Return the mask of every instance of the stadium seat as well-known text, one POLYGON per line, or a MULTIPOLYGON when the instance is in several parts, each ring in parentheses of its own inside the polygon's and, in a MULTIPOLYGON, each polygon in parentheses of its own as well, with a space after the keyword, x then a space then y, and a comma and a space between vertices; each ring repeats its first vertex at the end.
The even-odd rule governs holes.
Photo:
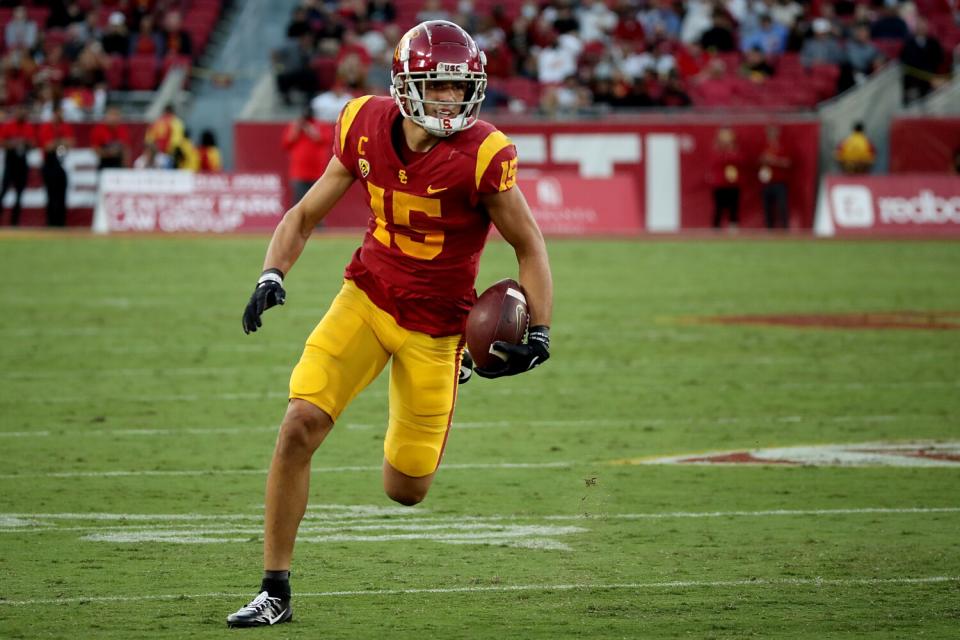
POLYGON ((336 81, 337 69, 337 64, 334 58, 322 56, 316 56, 311 61, 311 67, 316 75, 318 91, 325 91, 333 86, 336 81))
POLYGON ((158 63, 156 58, 151 55, 130 56, 127 66, 127 89, 144 91, 156 88, 157 82, 158 63))
POLYGON ((106 67, 105 72, 105 78, 109 89, 115 91, 123 89, 126 69, 126 61, 124 57, 120 55, 113 55, 109 57, 109 62, 106 67))

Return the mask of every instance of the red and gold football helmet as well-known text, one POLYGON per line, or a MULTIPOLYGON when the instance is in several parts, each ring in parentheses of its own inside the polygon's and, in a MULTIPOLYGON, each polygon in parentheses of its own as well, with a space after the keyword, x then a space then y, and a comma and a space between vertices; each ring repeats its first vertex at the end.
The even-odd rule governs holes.
POLYGON ((391 92, 403 116, 413 121, 434 135, 444 137, 469 128, 477 121, 487 82, 485 70, 486 57, 466 31, 452 22, 437 20, 422 23, 409 30, 400 40, 393 59, 391 92), (424 100, 426 85, 430 81, 451 81, 467 83, 463 100, 452 105, 444 102, 424 100), (456 107, 456 114, 449 117, 429 116, 424 109, 425 103, 456 107))

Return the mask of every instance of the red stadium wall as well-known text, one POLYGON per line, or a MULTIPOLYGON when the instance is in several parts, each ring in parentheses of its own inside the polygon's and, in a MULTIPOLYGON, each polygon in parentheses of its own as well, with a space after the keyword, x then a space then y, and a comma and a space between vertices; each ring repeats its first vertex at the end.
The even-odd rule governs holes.
POLYGON ((893 119, 890 132, 890 173, 953 173, 953 157, 960 149, 960 117, 925 117, 901 117, 893 119))
MULTIPOLYGON (((736 133, 747 163, 741 201, 741 227, 758 228, 763 226, 757 161, 764 144, 766 125, 773 123, 782 126, 782 140, 794 160, 789 186, 792 227, 812 228, 817 176, 819 125, 814 119, 757 114, 731 117, 665 115, 591 122, 493 121, 518 143, 522 178, 544 173, 579 173, 581 177, 630 176, 635 183, 640 229, 646 228, 647 207, 676 206, 680 230, 710 227, 713 208, 711 189, 706 182, 709 156, 717 128, 730 125, 736 133)), ((235 159, 237 172, 281 171, 286 174, 288 160, 281 143, 285 123, 240 122, 235 125, 235 159)), ((359 193, 351 193, 344 205, 336 208, 327 221, 328 226, 364 227, 368 218, 359 193)), ((601 208, 617 207, 622 202, 612 199, 598 204, 601 208)))

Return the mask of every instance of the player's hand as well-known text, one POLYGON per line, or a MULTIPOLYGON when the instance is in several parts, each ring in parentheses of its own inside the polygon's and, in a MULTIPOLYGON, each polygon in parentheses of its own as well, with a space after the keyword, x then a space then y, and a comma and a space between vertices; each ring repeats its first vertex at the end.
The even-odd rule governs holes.
POLYGON ((458 382, 459 385, 465 384, 472 378, 474 367, 474 362, 468 351, 464 350, 462 354, 458 382))
POLYGON ((254 291, 244 311, 242 319, 243 330, 247 334, 256 331, 262 325, 261 317, 265 310, 277 305, 283 305, 285 301, 285 291, 282 285, 283 273, 278 269, 271 268, 266 270, 261 274, 254 291))
POLYGON ((476 374, 485 378, 494 378, 519 374, 532 369, 549 359, 549 326, 534 326, 529 329, 526 343, 517 345, 498 341, 492 344, 492 349, 503 355, 506 359, 500 367, 486 369, 480 368, 475 369, 476 374))

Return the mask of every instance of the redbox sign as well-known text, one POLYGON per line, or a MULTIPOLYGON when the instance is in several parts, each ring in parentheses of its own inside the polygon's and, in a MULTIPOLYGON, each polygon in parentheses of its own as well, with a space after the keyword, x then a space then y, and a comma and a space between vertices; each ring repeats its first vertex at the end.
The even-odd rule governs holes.
POLYGON ((820 236, 877 234, 894 235, 949 235, 960 234, 960 176, 937 174, 909 174, 882 176, 826 176, 823 181, 816 215, 815 232, 820 236))
POLYGON ((102 171, 92 229, 98 233, 117 232, 212 232, 217 233, 263 231, 272 231, 283 215, 285 190, 278 174, 196 174, 185 171, 161 170, 121 170, 102 171))

